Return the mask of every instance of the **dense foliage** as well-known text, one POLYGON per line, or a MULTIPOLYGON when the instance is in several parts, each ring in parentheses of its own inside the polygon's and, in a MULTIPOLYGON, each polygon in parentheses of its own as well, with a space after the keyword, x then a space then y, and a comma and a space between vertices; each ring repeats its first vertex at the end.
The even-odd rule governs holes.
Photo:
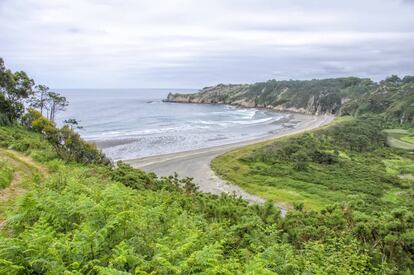
MULTIPOLYGON (((45 178, 33 177, 33 189, 20 198, 10 212, 0 242, 0 273, 14 274, 33 273, 45 273, 54 274, 69 271, 75 273, 112 274, 118 271, 143 274, 158 273, 188 274, 193 273, 212 273, 229 274, 240 273, 263 274, 298 274, 304 272, 318 273, 323 272, 339 274, 372 273, 391 270, 392 266, 382 259, 380 247, 371 247, 360 241, 350 229, 350 224, 362 222, 353 218, 348 208, 333 206, 322 212, 290 211, 286 218, 282 218, 278 209, 272 204, 248 206, 243 200, 225 195, 218 197, 198 192, 191 180, 172 177, 159 179, 155 175, 142 172, 122 163, 114 167, 103 165, 88 165, 63 162, 50 151, 44 162, 52 174, 45 178)), ((13 128, 0 128, 4 147, 19 148, 19 141, 3 136, 13 134, 13 128)), ((47 141, 39 142, 39 134, 26 133, 25 140, 33 138, 38 148, 49 148, 47 141)), ((399 217, 403 223, 407 218, 403 212, 399 217)), ((36 149, 28 149, 28 153, 36 155, 36 149)), ((20 129, 17 134, 23 136, 25 132, 20 129)))
POLYGON ((318 214, 322 220, 327 218, 323 216, 330 211, 332 205, 338 204, 342 206, 342 212, 333 224, 340 227, 346 225, 346 231, 351 233, 354 239, 363 243, 371 252, 374 247, 380 248, 376 253, 385 257, 401 270, 408 269, 412 271, 414 260, 414 243, 412 238, 414 233, 414 159, 412 152, 386 147, 386 137, 382 130, 384 124, 383 120, 376 117, 362 117, 358 119, 344 119, 330 127, 260 146, 255 146, 251 149, 244 149, 241 154, 238 150, 224 155, 213 161, 214 169, 224 177, 252 192, 287 205, 292 205, 297 209, 318 209, 320 213, 308 212, 311 218, 295 225, 289 224, 288 229, 297 228, 305 230, 308 238, 318 238, 323 234, 317 225, 318 214), (310 227, 314 230, 307 231, 310 227))
POLYGON ((406 76, 402 79, 396 76, 392 76, 380 82, 377 88, 372 92, 357 98, 347 104, 344 108, 344 113, 350 113, 348 114, 358 115, 366 113, 372 113, 379 114, 385 117, 387 121, 392 123, 407 124, 414 125, 414 76, 406 76))
POLYGON ((192 94, 169 94, 167 100, 169 101, 203 103, 221 103, 239 105, 249 107, 263 107, 277 110, 302 112, 312 114, 343 114, 362 115, 368 113, 380 114, 386 117, 389 122, 414 125, 414 76, 405 76, 402 80, 397 76, 392 76, 376 84, 371 79, 364 79, 353 77, 315 80, 291 80, 281 81, 273 80, 247 85, 225 85, 221 84, 214 87, 205 88, 198 93, 192 94))
POLYGON ((26 73, 22 71, 14 72, 14 73, 6 68, 4 64, 3 59, 0 58, 0 125, 11 124, 15 120, 20 118, 24 112, 24 100, 28 98, 33 93, 32 88, 34 84, 34 81, 28 77, 26 73))

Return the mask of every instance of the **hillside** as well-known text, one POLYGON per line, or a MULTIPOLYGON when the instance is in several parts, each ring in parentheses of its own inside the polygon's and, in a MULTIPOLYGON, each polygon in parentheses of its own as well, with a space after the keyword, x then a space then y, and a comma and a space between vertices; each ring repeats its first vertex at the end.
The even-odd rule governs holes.
POLYGON ((352 208, 365 212, 402 205, 410 199, 404 196, 410 189, 413 183, 409 180, 414 175, 412 155, 410 151, 398 150, 386 146, 387 142, 386 134, 382 130, 382 121, 376 118, 368 117, 357 119, 349 117, 340 117, 332 125, 287 139, 280 139, 262 144, 258 144, 238 149, 220 156, 213 161, 213 168, 217 173, 231 182, 239 185, 253 193, 291 208, 298 203, 303 203, 305 208, 312 209, 320 209, 330 204, 337 203, 355 204, 352 208), (395 204, 389 202, 387 198, 392 195, 395 200, 395 204), (364 205, 358 205, 357 200, 362 200, 364 205))
MULTIPOLYGON (((64 98, 55 93, 42 94, 45 88, 33 89, 34 82, 23 72, 14 73, 5 69, 0 60, 0 166, 0 274, 298 274, 412 274, 414 261, 413 156, 410 151, 386 147, 384 111, 399 110, 395 104, 371 105, 382 106, 374 116, 356 119, 343 117, 332 126, 316 132, 243 148, 240 155, 223 155, 220 174, 229 179, 235 175, 251 184, 249 191, 268 188, 262 195, 273 200, 272 190, 288 190, 284 194, 300 194, 288 199, 293 208, 283 217, 272 200, 262 205, 250 205, 239 197, 223 194, 219 196, 200 192, 192 179, 174 176, 162 177, 136 169, 122 162, 111 163, 102 152, 82 139, 76 131, 76 120, 67 121, 63 127, 58 128, 49 112, 49 119, 42 115, 44 95, 54 107, 65 104, 64 98), (35 102, 26 110, 26 102, 35 102)), ((393 130, 393 138, 412 143, 411 131, 393 130)), ((353 113, 364 112, 355 107, 353 113)), ((369 94, 364 94, 364 100, 369 100, 369 94)))
MULTIPOLYGON (((335 206, 327 212, 310 212, 298 209, 291 212, 283 219, 279 210, 270 203, 250 206, 243 200, 227 195, 215 196, 198 192, 193 182, 188 179, 179 180, 175 177, 158 178, 153 174, 148 174, 119 162, 116 166, 62 159, 51 144, 40 134, 17 127, 0 127, 0 147, 13 148, 21 152, 10 151, 13 155, 25 156, 25 163, 33 163, 34 167, 44 167, 50 172, 42 177, 28 173, 24 175, 24 190, 8 198, 7 203, 0 208, 2 220, 0 231, 0 274, 60 274, 64 273, 83 274, 121 274, 190 274, 197 273, 220 274, 292 274, 329 272, 335 274, 372 273, 381 270, 385 272, 395 270, 393 257, 385 262, 380 260, 381 250, 370 243, 364 244, 356 228, 344 226, 350 218, 346 209, 335 206), (306 225, 297 226, 305 221, 306 225)), ((15 170, 20 169, 12 162, 8 164, 15 170)))
MULTIPOLYGON (((384 253, 399 262, 399 269, 391 273, 402 274, 402 266, 408 267, 407 274, 411 274, 414 261, 412 235, 414 228, 413 218, 414 167, 412 130, 393 129, 383 131, 384 123, 383 116, 371 115, 357 118, 347 117, 338 118, 332 125, 311 132, 236 149, 214 159, 212 163, 213 170, 223 178, 255 195, 263 197, 285 207, 300 210, 306 209, 328 214, 333 205, 338 205, 353 218, 345 224, 360 236, 368 233, 369 237, 362 242, 366 244, 372 241, 379 245, 384 253), (412 147, 388 146, 389 138, 401 140, 412 147), (395 248, 397 242, 403 246, 395 248)), ((306 226, 305 222, 297 225, 300 229, 306 226)), ((333 222, 338 224, 339 220, 333 222)))
POLYGON ((281 81, 272 80, 248 85, 226 85, 222 84, 212 87, 205 88, 197 93, 191 94, 170 93, 167 98, 167 102, 226 104, 248 107, 266 108, 277 111, 297 112, 316 115, 325 114, 358 114, 367 112, 386 113, 390 119, 403 123, 414 123, 414 77, 408 75, 402 79, 392 76, 381 82, 377 83, 369 79, 363 79, 354 77, 316 80, 309 80, 301 81, 297 80, 281 81))
MULTIPOLYGON (((301 199, 284 218, 273 204, 250 205, 238 198, 226 195, 218 196, 198 192, 195 184, 189 179, 180 180, 175 177, 159 178, 119 162, 116 166, 96 161, 101 159, 99 152, 90 151, 88 160, 72 155, 64 154, 40 132, 17 126, 0 127, 0 147, 7 148, 10 156, 15 156, 16 162, 7 162, 13 171, 21 171, 21 164, 41 173, 21 173, 22 192, 11 193, 0 209, 1 224, 0 233, 0 274, 56 274, 68 272, 79 274, 116 274, 120 272, 127 274, 187 274, 198 273, 221 274, 326 274, 400 274, 411 269, 413 258, 412 188, 410 178, 397 180, 396 175, 411 173, 411 155, 391 156, 399 152, 374 151, 384 145, 384 137, 376 133, 376 127, 361 130, 361 135, 369 135, 367 156, 344 149, 337 154, 318 137, 294 140, 293 144, 304 141, 307 145, 302 152, 291 153, 290 138, 281 147, 271 145, 257 151, 243 160, 249 162, 262 161, 263 165, 254 165, 255 174, 244 174, 241 169, 237 172, 247 179, 251 175, 267 175, 279 177, 291 172, 290 161, 296 163, 293 169, 305 169, 301 180, 316 179, 314 168, 319 166, 318 171, 325 166, 341 167, 344 178, 341 183, 342 187, 336 191, 335 184, 328 176, 325 186, 306 188, 302 191, 325 192, 326 203, 316 212, 300 206, 301 199), (278 169, 264 168, 279 164, 279 149, 287 153, 282 157, 289 162, 278 169), (383 166, 377 160, 389 158, 390 175, 376 169, 383 166), (313 160, 304 160, 299 156, 310 153, 318 157, 313 160), (334 201, 348 196, 348 203, 339 204, 334 201), (352 174, 345 172, 354 166, 352 174), (325 188, 334 188, 326 193, 325 188)), ((350 141, 337 143, 342 147, 357 145, 356 150, 365 148, 358 139, 351 136, 350 141)), ((285 186, 292 182, 286 180, 285 186)))
POLYGON ((405 76, 402 80, 396 76, 392 76, 380 82, 378 86, 373 90, 365 94, 361 97, 354 98, 343 107, 343 113, 347 114, 351 114, 356 116, 367 113, 381 114, 389 122, 400 124, 405 124, 414 125, 414 76, 405 76))

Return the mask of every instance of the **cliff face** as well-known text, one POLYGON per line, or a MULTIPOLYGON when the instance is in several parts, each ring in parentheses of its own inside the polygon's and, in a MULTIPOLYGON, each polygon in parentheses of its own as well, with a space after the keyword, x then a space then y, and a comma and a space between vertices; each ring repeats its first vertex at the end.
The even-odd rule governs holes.
POLYGON ((332 114, 337 115, 346 114, 359 115, 367 113, 381 113, 389 121, 414 125, 414 76, 407 76, 402 79, 396 76, 392 76, 376 84, 371 79, 363 79, 354 77, 303 81, 280 81, 272 80, 265 82, 248 85, 220 85, 205 88, 194 94, 169 94, 166 101, 172 102, 195 103, 226 104, 248 107, 266 108, 277 111, 295 112, 318 115, 325 114, 332 114))
POLYGON ((193 103, 226 104, 248 107, 266 108, 278 111, 282 111, 295 112, 309 114, 338 114, 343 104, 348 101, 348 96, 353 93, 363 94, 366 86, 376 85, 371 81, 366 79, 352 78, 341 78, 339 79, 313 80, 307 81, 278 81, 272 80, 267 82, 248 85, 225 85, 221 84, 213 87, 207 87, 194 94, 188 94, 170 93, 166 100, 170 102, 193 103))

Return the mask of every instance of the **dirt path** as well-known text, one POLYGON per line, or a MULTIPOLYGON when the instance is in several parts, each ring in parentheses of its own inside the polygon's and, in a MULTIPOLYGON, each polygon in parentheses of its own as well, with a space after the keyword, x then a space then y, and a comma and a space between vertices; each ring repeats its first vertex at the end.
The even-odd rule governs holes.
POLYGON ((20 195, 22 195, 26 190, 24 184, 24 180, 32 177, 35 173, 39 173, 44 176, 48 175, 47 169, 43 166, 34 161, 29 157, 17 152, 9 150, 0 149, 0 159, 10 163, 14 170, 13 177, 11 182, 9 186, 5 188, 0 190, 0 230, 5 224, 4 215, 4 211, 7 206, 13 200, 20 195))

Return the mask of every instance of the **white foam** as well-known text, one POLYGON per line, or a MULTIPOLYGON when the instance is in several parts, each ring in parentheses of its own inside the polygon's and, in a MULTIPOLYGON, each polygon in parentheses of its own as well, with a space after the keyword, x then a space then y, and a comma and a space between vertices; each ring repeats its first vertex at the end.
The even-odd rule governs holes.
POLYGON ((260 124, 265 122, 272 121, 273 119, 272 117, 268 117, 268 118, 259 119, 247 121, 233 121, 233 123, 246 125, 255 124, 260 124))

